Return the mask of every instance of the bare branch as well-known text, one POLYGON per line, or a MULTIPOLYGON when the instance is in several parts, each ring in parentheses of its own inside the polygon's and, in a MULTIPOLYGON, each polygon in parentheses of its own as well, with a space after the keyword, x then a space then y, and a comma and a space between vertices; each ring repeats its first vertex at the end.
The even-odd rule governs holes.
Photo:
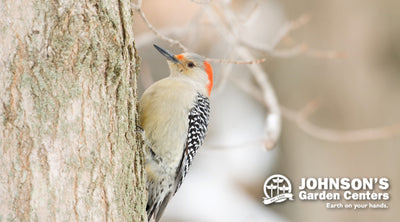
POLYGON ((142 0, 137 0, 137 3, 136 4, 132 3, 131 2, 132 8, 134 8, 136 10, 140 9, 142 6, 142 0))
POLYGON ((289 33, 307 24, 310 20, 311 16, 307 14, 303 14, 298 18, 294 21, 288 22, 277 32, 277 34, 271 42, 270 44, 262 44, 252 41, 250 41, 245 38, 240 38, 240 43, 252 49, 260 51, 267 53, 273 57, 282 58, 288 58, 299 55, 304 54, 311 57, 324 58, 332 59, 341 58, 345 57, 345 53, 341 52, 333 51, 325 51, 313 49, 308 47, 309 46, 305 43, 296 44, 292 47, 287 49, 276 49, 277 45, 284 39, 288 36, 289 33))
MULTIPOLYGON (((250 71, 250 72, 260 88, 263 102, 267 109, 266 110, 265 129, 265 137, 269 139, 265 143, 265 147, 269 149, 273 148, 279 137, 280 132, 281 128, 280 117, 280 111, 278 103, 274 92, 272 86, 269 81, 265 72, 262 68, 259 63, 252 63, 251 65, 247 65, 250 71)), ((218 10, 214 7, 206 7, 206 10, 210 18, 217 30, 221 32, 221 36, 225 38, 236 52, 239 57, 243 59, 255 60, 251 54, 249 50, 241 45, 237 35, 234 34, 235 30, 228 29, 230 28, 237 27, 234 23, 233 25, 234 19, 227 19, 232 17, 233 13, 227 5, 224 9, 224 15, 228 15, 228 18, 224 18, 220 16, 218 10), (230 23, 227 29, 224 25, 230 23)))
POLYGON ((287 49, 278 50, 274 50, 270 52, 270 55, 277 58, 289 58, 302 54, 306 51, 307 51, 307 45, 304 43, 296 45, 294 47, 287 49))
MULTIPOLYGON (((308 23, 311 17, 305 14, 293 21, 286 23, 277 33, 273 40, 268 44, 263 43, 251 42, 238 34, 240 25, 236 14, 229 8, 228 3, 220 2, 218 6, 206 0, 203 1, 191 0, 196 3, 203 4, 205 11, 216 30, 220 32, 221 36, 232 46, 231 48, 241 60, 231 59, 219 59, 204 57, 209 62, 229 64, 222 71, 218 82, 216 82, 214 92, 222 90, 228 79, 232 82, 240 89, 251 96, 265 106, 267 114, 266 128, 273 126, 272 129, 267 129, 266 139, 255 140, 247 143, 264 143, 268 148, 272 147, 279 135, 280 129, 280 116, 281 110, 284 117, 293 122, 302 130, 313 137, 324 140, 334 142, 359 142, 386 138, 400 134, 400 124, 396 124, 388 126, 362 129, 356 130, 338 130, 321 127, 310 122, 309 118, 318 108, 318 101, 312 101, 299 111, 295 111, 279 105, 274 92, 265 72, 259 64, 265 62, 265 58, 257 59, 252 56, 249 49, 265 52, 274 57, 283 58, 287 58, 299 55, 304 55, 319 58, 342 58, 346 56, 344 52, 318 50, 310 48, 306 43, 297 44, 287 35, 291 32, 303 26, 308 23), (258 86, 258 87, 251 86, 247 83, 230 76, 232 72, 233 64, 247 65, 258 86), (276 49, 277 46, 283 39, 290 42, 291 47, 286 49, 276 49), (268 119, 269 116, 273 116, 274 120, 268 119)), ((160 32, 149 22, 141 8, 141 0, 138 0, 137 4, 133 5, 135 10, 138 11, 141 17, 148 27, 156 36, 171 44, 176 45, 184 51, 189 51, 179 40, 168 37, 160 32)), ((175 29, 168 33, 178 33, 175 29)))
POLYGON ((185 52, 189 51, 187 50, 189 49, 182 44, 182 43, 175 39, 170 38, 165 35, 162 34, 150 23, 145 14, 141 8, 141 4, 138 3, 138 5, 133 5, 133 8, 138 12, 142 19, 150 30, 157 36, 163 40, 168 42, 171 44, 176 45, 180 48, 185 52))
MULTIPOLYGON (((400 134, 400 124, 394 124, 389 126, 369 128, 364 129, 352 130, 337 130, 321 127, 314 124, 310 122, 308 118, 314 113, 316 112, 319 106, 319 100, 313 100, 305 106, 299 111, 295 111, 285 107, 281 106, 280 108, 284 117, 291 121, 295 122, 298 127, 308 134, 316 138, 323 140, 334 142, 361 142, 374 140, 388 138, 400 134)), ((244 92, 250 95, 259 102, 265 106, 268 107, 260 95, 260 92, 253 87, 249 85, 242 81, 238 80, 234 78, 229 79, 240 89, 244 92)))
MULTIPOLYGON (((279 52, 275 52, 276 49, 275 49, 279 42, 292 31, 297 29, 302 26, 308 23, 311 17, 312 16, 306 15, 308 14, 304 14, 298 18, 294 21, 288 22, 281 27, 278 31, 276 35, 273 39, 268 45, 264 43, 264 44, 257 43, 257 42, 250 41, 245 38, 240 38, 240 43, 252 49, 265 52, 269 54, 271 54, 271 56, 279 56, 279 52)), ((292 51, 294 49, 288 49, 292 51)))
MULTIPOLYGON (((139 0, 137 4, 132 3, 132 7, 137 11, 146 25, 155 35, 163 40, 168 42, 173 45, 177 45, 180 48, 185 52, 189 51, 190 50, 179 41, 175 39, 169 37, 163 34, 156 29, 150 22, 147 18, 141 7, 142 2, 143 1, 139 0)), ((202 56, 208 61, 218 63, 222 63, 243 64, 256 64, 260 63, 265 62, 266 59, 264 58, 252 60, 242 61, 244 60, 233 60, 217 59, 209 58, 205 56, 202 56)), ((211 2, 209 1, 194 1, 192 2, 204 4, 211 2)))
POLYGON ((283 116, 292 121, 295 122, 298 127, 308 134, 316 138, 323 140, 334 142, 361 142, 381 139, 388 138, 400 134, 400 124, 394 124, 389 126, 368 128, 355 130, 337 130, 321 127, 314 124, 309 121, 309 116, 313 114, 317 110, 319 105, 317 101, 313 101, 308 104, 300 111, 294 111, 288 108, 281 106, 283 116))

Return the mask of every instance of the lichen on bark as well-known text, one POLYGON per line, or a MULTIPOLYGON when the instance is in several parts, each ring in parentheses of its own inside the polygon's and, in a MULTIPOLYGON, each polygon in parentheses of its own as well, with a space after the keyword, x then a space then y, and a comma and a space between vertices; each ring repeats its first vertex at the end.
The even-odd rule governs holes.
MULTIPOLYGON (((64 2, 44 0, 29 4, 25 10, 32 18, 28 16, 26 22, 22 14, 8 27, 1 27, 0 36, 15 46, 0 54, 2 60, 6 65, 0 78, 2 97, 0 107, 0 172, 0 197, 2 201, 0 208, 0 219, 19 220, 50 220, 55 221, 88 220, 145 221, 145 205, 146 201, 143 166, 144 162, 141 138, 136 132, 137 111, 136 77, 139 71, 132 27, 132 12, 129 1, 84 1, 64 2)), ((12 4, 22 4, 29 1, 20 0, 6 5, 0 12, 2 17, 13 13, 12 4)))

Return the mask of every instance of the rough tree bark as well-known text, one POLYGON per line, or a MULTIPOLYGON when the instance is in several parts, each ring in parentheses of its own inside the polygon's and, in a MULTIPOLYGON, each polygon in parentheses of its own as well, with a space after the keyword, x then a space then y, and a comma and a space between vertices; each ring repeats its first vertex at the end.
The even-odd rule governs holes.
POLYGON ((0 174, 0 221, 145 221, 145 202, 146 204, 143 164, 144 160, 140 136, 135 132, 137 119, 136 104, 136 77, 138 73, 138 60, 135 49, 132 22, 132 12, 129 0, 92 1, 88 0, 63 1, 53 0, 16 0, 0 2, 0 174))

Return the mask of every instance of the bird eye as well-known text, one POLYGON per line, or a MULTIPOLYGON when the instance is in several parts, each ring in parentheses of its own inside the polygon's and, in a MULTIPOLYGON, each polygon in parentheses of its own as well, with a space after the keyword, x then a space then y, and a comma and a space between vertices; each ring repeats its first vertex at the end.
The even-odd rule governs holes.
POLYGON ((190 68, 196 67, 194 66, 196 65, 192 62, 190 62, 186 65, 190 68))

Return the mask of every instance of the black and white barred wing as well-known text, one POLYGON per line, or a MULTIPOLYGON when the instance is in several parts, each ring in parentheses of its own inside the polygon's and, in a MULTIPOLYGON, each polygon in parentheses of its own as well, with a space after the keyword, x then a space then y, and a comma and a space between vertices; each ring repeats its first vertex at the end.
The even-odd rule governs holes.
POLYGON ((175 193, 179 188, 188 171, 190 166, 197 151, 203 142, 207 132, 207 128, 209 120, 210 106, 209 100, 206 96, 198 95, 195 103, 193 108, 189 111, 189 121, 188 134, 186 142, 185 147, 177 174, 175 182, 176 186, 175 193))

